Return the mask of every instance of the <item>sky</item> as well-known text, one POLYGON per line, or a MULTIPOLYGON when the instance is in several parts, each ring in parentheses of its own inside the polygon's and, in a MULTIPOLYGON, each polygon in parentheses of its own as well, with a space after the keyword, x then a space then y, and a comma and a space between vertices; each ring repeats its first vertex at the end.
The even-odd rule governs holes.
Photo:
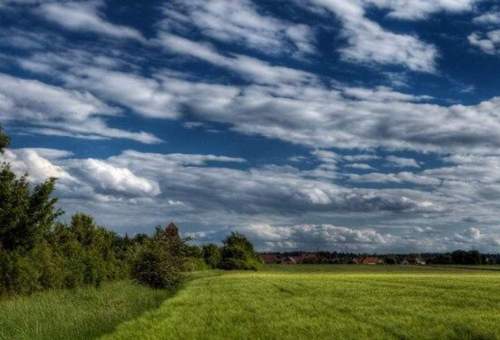
POLYGON ((33 185, 51 177, 58 177, 56 193, 66 221, 76 211, 93 215, 97 222, 123 235, 152 232, 154 226, 176 221, 184 235, 199 243, 217 242, 233 230, 246 234, 261 251, 312 250, 367 252, 438 252, 464 248, 498 253, 500 244, 500 6, 497 1, 479 0, 212 0, 130 1, 100 0, 78 1, 0 0, 0 123, 12 139, 11 147, 0 157, 18 174, 28 173, 33 185))

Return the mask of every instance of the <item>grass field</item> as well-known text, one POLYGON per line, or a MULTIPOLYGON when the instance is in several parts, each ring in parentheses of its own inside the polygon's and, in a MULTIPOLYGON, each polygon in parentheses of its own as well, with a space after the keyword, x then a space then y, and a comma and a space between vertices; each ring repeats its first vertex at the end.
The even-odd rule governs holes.
POLYGON ((447 267, 337 266, 271 266, 260 272, 235 272, 200 278, 191 281, 173 297, 167 300, 157 309, 119 326, 116 332, 106 335, 105 339, 448 339, 500 339, 500 272, 498 267, 489 267, 484 270, 447 267))
POLYGON ((98 289, 89 287, 72 290, 62 290, 38 293, 28 297, 13 297, 0 300, 0 340, 49 339, 53 340, 60 339, 92 339, 112 331, 120 323, 138 316, 148 309, 156 308, 171 294, 166 291, 154 290, 123 281, 124 282, 109 283, 98 289))
POLYGON ((437 267, 330 265, 265 266, 260 272, 200 272, 193 274, 183 288, 174 295, 166 291, 153 290, 125 282, 109 283, 99 289, 91 288, 45 292, 28 297, 13 297, 0 300, 0 339, 92 339, 102 337, 106 339, 372 339, 500 339, 500 267, 437 267))

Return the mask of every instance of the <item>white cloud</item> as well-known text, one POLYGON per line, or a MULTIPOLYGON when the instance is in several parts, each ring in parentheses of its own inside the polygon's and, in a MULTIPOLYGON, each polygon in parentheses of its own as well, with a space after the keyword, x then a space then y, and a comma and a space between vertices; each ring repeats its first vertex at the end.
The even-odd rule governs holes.
POLYGON ((73 170, 82 174, 86 180, 93 182, 99 188, 106 192, 117 192, 135 196, 140 196, 144 195, 149 196, 157 196, 161 192, 158 184, 154 181, 135 175, 133 172, 126 168, 114 166, 103 161, 94 159, 87 159, 74 161, 78 164, 74 164, 75 169, 73 170))
MULTIPOLYGON (((247 79, 258 83, 251 85, 224 85, 179 78, 168 73, 157 73, 152 77, 84 64, 79 61, 73 65, 61 66, 57 60, 50 58, 41 62, 39 57, 34 60, 58 74, 67 87, 78 89, 79 93, 92 93, 100 98, 125 106, 146 117, 175 119, 189 112, 190 119, 228 124, 237 132, 275 138, 316 148, 376 148, 405 149, 446 152, 469 150, 483 151, 494 145, 500 145, 500 126, 498 114, 499 99, 495 98, 473 105, 453 105, 449 106, 426 103, 431 100, 429 96, 417 96, 396 91, 386 87, 366 88, 337 85, 333 87, 322 85, 315 76, 300 71, 263 64, 263 68, 242 70, 239 58, 222 55, 210 47, 178 37, 166 36, 168 44, 180 53, 194 56, 232 70, 240 70, 247 79), (195 50, 201 46, 201 51, 195 50)), ((0 106, 12 106, 11 97, 0 101, 0 106)), ((134 136, 150 141, 152 136, 134 136)), ((94 130, 86 129, 78 132, 83 133, 94 130)))
POLYGON ((314 4, 326 8, 335 14, 341 21, 343 25, 343 37, 347 40, 348 46, 339 49, 343 59, 350 61, 371 64, 393 64, 402 65, 414 71, 427 72, 435 72, 435 61, 438 56, 438 52, 433 45, 426 43, 411 35, 394 33, 384 29, 378 24, 365 16, 365 10, 362 2, 356 1, 330 0, 311 0, 314 4))
POLYGON ((37 80, 17 78, 0 73, 0 107, 2 111, 1 121, 25 121, 27 130, 43 134, 66 135, 78 137, 101 138, 121 138, 130 139, 145 143, 157 143, 161 140, 150 134, 145 132, 132 132, 108 127, 101 116, 114 116, 118 114, 117 110, 109 106, 88 92, 71 90, 43 83, 37 80))
POLYGON ((34 11, 47 20, 57 24, 67 29, 80 32, 91 32, 105 35, 113 38, 132 39, 144 41, 142 34, 138 31, 132 28, 120 25, 113 24, 107 21, 100 12, 100 7, 104 6, 104 2, 100 0, 95 1, 80 1, 58 2, 49 2, 43 3, 34 11))
POLYGON ((330 250, 335 249, 339 250, 362 251, 379 247, 391 242, 394 237, 389 234, 382 234, 372 229, 358 229, 328 224, 321 224, 317 225, 307 224, 287 226, 274 226, 267 224, 257 223, 238 228, 238 230, 248 236, 252 241, 256 242, 259 248, 266 248, 276 250, 289 250, 294 249, 309 250, 326 249, 330 250))
POLYGON ((484 25, 500 25, 500 11, 498 10, 496 11, 490 11, 482 14, 474 18, 473 21, 474 23, 484 25))
POLYGON ((385 157, 385 159, 394 166, 401 167, 419 168, 420 166, 415 159, 399 157, 392 155, 385 157))
POLYGON ((406 185, 408 184, 412 184, 428 186, 436 186, 440 184, 440 180, 431 176, 425 176, 409 172, 387 173, 382 173, 373 172, 369 173, 360 175, 356 174, 351 174, 347 177, 353 182, 360 183, 376 183, 380 185, 388 183, 398 183, 406 185))
POLYGON ((375 6, 379 8, 389 10, 388 16, 394 18, 408 20, 414 20, 425 19, 430 15, 435 13, 442 12, 458 13, 463 12, 470 11, 475 7, 473 6, 483 0, 417 0, 419 1, 412 0, 362 0, 365 6, 375 6))
POLYGON ((481 31, 477 31, 473 32, 468 36, 468 40, 471 45, 476 47, 486 54, 496 55, 500 54, 500 11, 497 9, 493 9, 489 11, 481 14, 473 19, 474 23, 485 28, 481 31))
POLYGON ((210 1, 192 0, 187 2, 173 1, 164 7, 165 19, 161 25, 165 31, 177 30, 182 32, 187 30, 187 26, 194 26, 205 36, 226 43, 232 43, 255 49, 267 54, 297 53, 302 54, 314 53, 315 49, 313 45, 314 37, 312 30, 309 26, 289 22, 267 15, 260 13, 259 9, 252 1, 246 0, 227 1, 221 0, 210 1))
POLYGON ((479 48, 483 52, 487 54, 492 54, 490 55, 498 54, 500 50, 500 30, 494 30, 483 33, 481 32, 473 32, 468 36, 468 40, 470 44, 479 48))
POLYGON ((177 35, 162 32, 159 36, 159 43, 170 51, 181 54, 190 56, 239 73, 244 77, 257 83, 271 84, 284 83, 293 83, 309 81, 315 77, 306 72, 282 66, 274 66, 264 61, 251 57, 239 54, 229 55, 224 55, 220 53, 212 46, 206 43, 195 42, 177 35))
POLYGON ((366 170, 371 170, 375 169, 371 166, 365 163, 350 163, 352 164, 347 164, 347 167, 355 169, 366 170))
POLYGON ((29 149, 19 149, 14 151, 6 150, 4 154, 0 155, 0 159, 9 163, 10 163, 12 170, 19 175, 28 174, 31 181, 38 183, 42 182, 51 177, 64 181, 73 180, 72 176, 61 167, 53 164, 46 155, 59 157, 63 155, 61 150, 57 150, 47 149, 43 150, 29 149))
MULTIPOLYGON (((99 221, 119 230, 127 226, 146 228, 172 218, 188 225, 195 225, 209 237, 222 238, 221 234, 207 230, 207 226, 225 229, 229 225, 250 235, 262 248, 283 249, 328 249, 362 251, 382 251, 407 249, 441 251, 467 246, 489 250, 495 246, 490 233, 478 227, 468 228, 461 232, 447 227, 472 215, 476 225, 488 223, 485 218, 495 221, 499 191, 492 197, 492 186, 498 189, 500 156, 494 157, 458 156, 448 159, 450 165, 435 169, 422 171, 418 174, 398 173, 391 175, 395 181, 424 184, 433 188, 433 192, 417 189, 383 189, 389 174, 378 174, 387 178, 373 178, 379 182, 379 188, 371 189, 333 184, 330 179, 315 175, 315 170, 300 170, 290 167, 269 166, 261 168, 238 169, 227 167, 232 162, 243 164, 243 159, 224 156, 187 154, 155 154, 130 151, 105 159, 79 159, 64 150, 41 149, 7 150, 2 159, 10 162, 17 173, 29 172, 33 181, 38 182, 50 176, 59 177, 57 188, 61 206, 69 213, 77 211, 91 211, 99 221), (349 225, 343 226, 330 225, 330 220, 349 220, 349 225), (399 219, 404 226, 396 227, 399 219), (433 223, 433 229, 428 229, 428 223, 433 223)), ((327 165, 332 155, 322 154, 327 165)))

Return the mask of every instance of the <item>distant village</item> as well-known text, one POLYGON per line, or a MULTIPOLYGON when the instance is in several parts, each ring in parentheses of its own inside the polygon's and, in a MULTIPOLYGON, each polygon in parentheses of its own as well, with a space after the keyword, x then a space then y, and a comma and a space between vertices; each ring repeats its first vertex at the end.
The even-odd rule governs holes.
POLYGON ((348 264, 373 265, 379 265, 383 264, 392 265, 418 265, 445 264, 468 265, 491 264, 500 264, 500 254, 483 254, 474 250, 467 251, 463 250, 459 250, 448 253, 399 254, 386 254, 382 255, 326 252, 322 251, 316 252, 268 252, 259 254, 262 261, 266 264, 348 264))

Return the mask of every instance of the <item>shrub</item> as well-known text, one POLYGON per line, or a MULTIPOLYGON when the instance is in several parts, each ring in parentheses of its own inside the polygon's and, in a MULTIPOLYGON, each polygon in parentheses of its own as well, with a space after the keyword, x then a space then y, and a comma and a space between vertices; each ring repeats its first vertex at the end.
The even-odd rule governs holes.
POLYGON ((183 270, 189 272, 196 271, 200 271, 209 269, 209 267, 205 262, 203 259, 194 257, 189 257, 184 259, 184 261, 183 270))
POLYGON ((219 267, 228 270, 257 270, 260 264, 260 260, 254 250, 253 246, 244 235, 234 232, 224 240, 221 254, 222 258, 219 267))
POLYGON ((32 250, 30 257, 37 269, 40 275, 39 280, 40 287, 47 289, 48 288, 60 288, 64 286, 64 263, 63 258, 56 254, 47 242, 43 241, 32 250))
POLYGON ((207 244, 202 247, 202 255, 205 262, 208 266, 212 268, 216 268, 219 267, 221 260, 221 251, 220 249, 217 245, 213 244, 207 244))
POLYGON ((168 253, 168 249, 166 249, 159 244, 151 243, 141 250, 138 255, 133 266, 132 275, 136 281, 154 288, 175 288, 181 281, 181 266, 175 257, 168 253))

